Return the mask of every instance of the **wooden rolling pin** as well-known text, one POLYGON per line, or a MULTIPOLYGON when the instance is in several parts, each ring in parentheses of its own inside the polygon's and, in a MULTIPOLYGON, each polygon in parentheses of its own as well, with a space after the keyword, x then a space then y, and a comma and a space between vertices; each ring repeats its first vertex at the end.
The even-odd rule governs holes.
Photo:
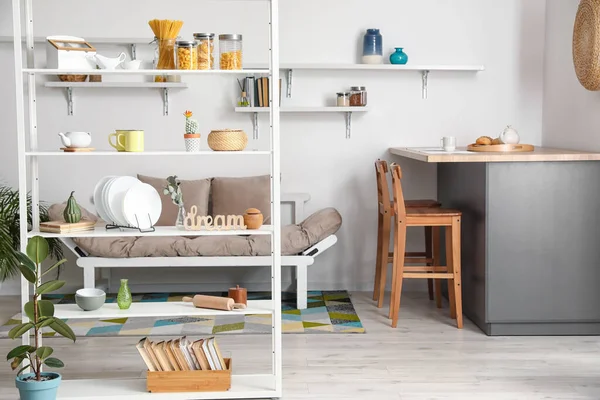
POLYGON ((230 311, 234 310, 245 309, 247 305, 239 303, 235 303, 232 298, 228 298, 215 296, 199 295, 195 295, 193 298, 188 296, 183 297, 183 302, 192 302, 195 307, 200 308, 212 309, 230 311))

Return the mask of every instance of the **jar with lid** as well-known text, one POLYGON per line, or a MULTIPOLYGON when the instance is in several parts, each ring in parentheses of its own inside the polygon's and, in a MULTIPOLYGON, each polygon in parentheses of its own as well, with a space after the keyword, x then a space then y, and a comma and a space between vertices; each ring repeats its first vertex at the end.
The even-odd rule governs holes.
POLYGON ((367 29, 363 39, 363 49, 362 64, 383 64, 383 39, 379 29, 367 29))
MULTIPOLYGON (((170 39, 161 39, 154 37, 153 43, 157 44, 154 50, 154 61, 153 63, 154 69, 163 70, 175 70, 175 46, 177 39, 174 38, 170 39)), ((154 80, 157 82, 167 82, 170 76, 164 75, 157 75, 154 80)))
POLYGON ((366 87, 362 86, 354 86, 356 87, 351 87, 349 100, 350 106, 363 106, 363 107, 367 105, 367 94, 366 87))
POLYGON ((214 43, 215 33, 194 33, 194 39, 197 45, 197 52, 198 56, 197 63, 197 69, 202 70, 209 70, 214 68, 214 43))
POLYGON ((198 59, 197 50, 197 45, 195 41, 176 41, 176 64, 178 70, 193 70, 197 69, 197 63, 198 59))
POLYGON ((219 36, 220 67, 223 70, 238 70, 242 69, 242 35, 238 34, 223 34, 219 36))
POLYGON ((351 93, 349 92, 338 92, 337 95, 337 106, 342 107, 346 107, 350 106, 350 97, 351 93))

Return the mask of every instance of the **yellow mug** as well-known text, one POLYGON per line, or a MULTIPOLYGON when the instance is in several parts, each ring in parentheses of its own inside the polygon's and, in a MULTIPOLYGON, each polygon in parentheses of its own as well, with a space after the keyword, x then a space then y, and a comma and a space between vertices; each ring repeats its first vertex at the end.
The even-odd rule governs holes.
POLYGON ((109 144, 116 149, 121 152, 144 152, 144 131, 138 130, 116 130, 116 133, 110 134, 109 137, 109 144), (111 139, 114 135, 116 143, 113 143, 111 139))

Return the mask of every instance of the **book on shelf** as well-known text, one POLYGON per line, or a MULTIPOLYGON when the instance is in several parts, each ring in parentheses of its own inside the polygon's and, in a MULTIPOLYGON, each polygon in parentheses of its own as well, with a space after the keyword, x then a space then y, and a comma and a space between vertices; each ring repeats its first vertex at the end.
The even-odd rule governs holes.
POLYGON ((55 233, 71 233, 87 231, 94 230, 96 222, 88 220, 81 220, 80 222, 74 223, 69 223, 62 221, 54 221, 44 222, 40 223, 40 232, 55 233))
MULTIPOLYGON (((270 87, 270 78, 266 77, 263 77, 255 79, 255 83, 256 87, 255 94, 256 98, 253 106, 251 101, 251 106, 256 107, 269 107, 270 93, 269 89, 270 87)), ((281 105, 281 95, 282 81, 283 80, 279 79, 279 95, 278 97, 279 101, 279 105, 281 105)))
POLYGON ((162 341, 155 343, 146 338, 142 339, 137 343, 136 347, 149 371, 154 372, 159 371, 184 371, 207 370, 226 370, 227 367, 222 354, 215 337, 199 340, 192 342, 186 336, 172 340, 166 341, 162 341))

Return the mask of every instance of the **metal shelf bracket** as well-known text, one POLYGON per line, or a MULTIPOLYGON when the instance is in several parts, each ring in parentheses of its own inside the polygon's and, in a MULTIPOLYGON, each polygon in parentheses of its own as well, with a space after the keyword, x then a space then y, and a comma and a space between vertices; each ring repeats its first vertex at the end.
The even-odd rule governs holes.
POLYGON ((252 113, 253 133, 253 138, 254 140, 258 140, 259 138, 259 125, 258 114, 259 113, 256 112, 252 113))
POLYGON ((422 97, 423 99, 427 99, 428 97, 428 82, 429 70, 423 70, 422 73, 422 97))
POLYGON ((346 131, 346 139, 351 139, 352 119, 352 112, 347 112, 345 113, 346 131))
POLYGON ((66 90, 67 100, 68 114, 69 116, 73 116, 74 115, 73 106, 73 92, 72 87, 67 87, 66 90))
POLYGON ((292 87, 293 71, 292 69, 288 69, 287 72, 287 87, 286 96, 287 98, 291 98, 292 96, 292 87))
POLYGON ((163 114, 164 116, 168 116, 169 114, 169 88, 166 87, 162 89, 163 91, 163 114))
POLYGON ((132 60, 136 60, 137 58, 137 45, 135 44, 131 44, 130 47, 131 52, 131 56, 132 60))

